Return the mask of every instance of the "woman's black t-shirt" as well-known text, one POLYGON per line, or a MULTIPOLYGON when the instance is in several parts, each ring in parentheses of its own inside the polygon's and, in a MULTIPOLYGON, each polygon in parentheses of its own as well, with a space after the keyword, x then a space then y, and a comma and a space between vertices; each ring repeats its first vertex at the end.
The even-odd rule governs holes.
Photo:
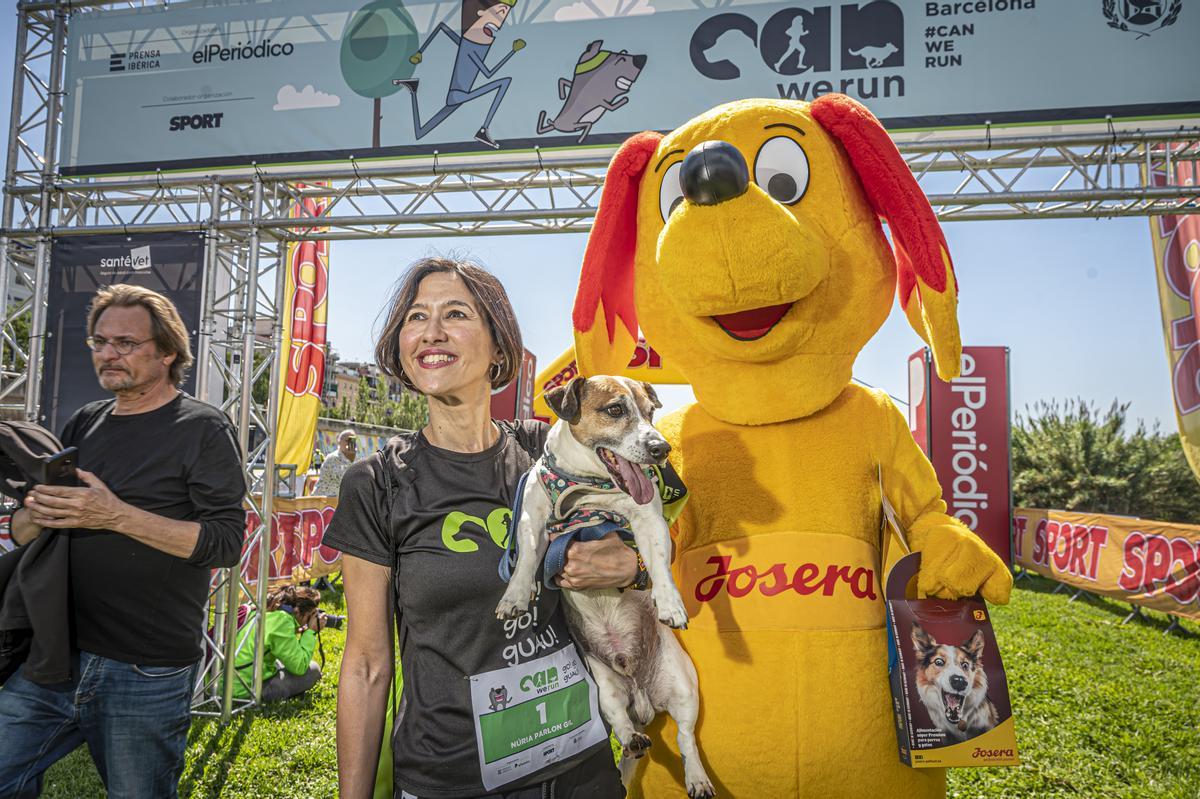
MULTIPOLYGON (((455 799, 487 793, 481 782, 468 676, 539 658, 571 641, 557 591, 542 590, 528 613, 517 620, 498 621, 494 613, 506 586, 497 573, 508 531, 517 482, 543 447, 548 428, 540 422, 502 423, 499 442, 481 453, 461 453, 433 447, 419 432, 390 439, 385 449, 350 467, 342 482, 338 506, 323 543, 346 554, 391 568, 390 540, 397 543, 396 607, 403 686, 393 741, 395 788, 425 799, 455 799)), ((506 787, 505 791, 551 778, 583 758, 579 756, 506 787)))

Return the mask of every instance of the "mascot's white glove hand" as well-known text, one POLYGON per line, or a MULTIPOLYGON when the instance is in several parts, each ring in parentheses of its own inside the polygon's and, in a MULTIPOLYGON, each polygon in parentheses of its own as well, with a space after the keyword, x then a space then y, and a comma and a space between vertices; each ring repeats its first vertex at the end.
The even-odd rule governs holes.
POLYGON ((1001 559, 976 535, 959 524, 947 523, 930 528, 921 550, 922 559, 918 575, 918 590, 921 595, 950 599, 972 596, 978 592, 989 604, 1008 604, 1013 581, 1011 572, 1001 559))

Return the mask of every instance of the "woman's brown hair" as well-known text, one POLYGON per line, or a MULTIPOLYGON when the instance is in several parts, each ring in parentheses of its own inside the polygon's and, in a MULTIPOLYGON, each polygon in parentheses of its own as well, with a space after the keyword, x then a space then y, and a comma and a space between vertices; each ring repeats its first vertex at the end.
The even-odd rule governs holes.
POLYGON ((523 342, 511 303, 500 281, 483 267, 463 259, 442 257, 423 258, 411 265, 398 282, 392 297, 386 321, 375 348, 376 361, 381 370, 399 381, 411 392, 420 393, 403 369, 399 341, 399 334, 408 312, 414 303, 421 281, 429 275, 437 273, 452 273, 458 275, 476 301, 490 331, 493 340, 501 352, 501 360, 488 372, 492 388, 504 386, 516 377, 523 358, 523 342))
POLYGON ((319 591, 311 587, 289 585, 268 593, 266 608, 268 612, 280 610, 282 605, 291 605, 293 615, 300 619, 304 618, 319 606, 321 595, 319 591))
POLYGON ((141 286, 129 284, 114 284, 99 289, 89 308, 87 323, 87 335, 91 337, 101 314, 109 307, 144 307, 150 315, 152 336, 159 353, 176 355, 169 369, 169 378, 175 386, 181 386, 193 361, 187 328, 172 301, 163 295, 141 286))

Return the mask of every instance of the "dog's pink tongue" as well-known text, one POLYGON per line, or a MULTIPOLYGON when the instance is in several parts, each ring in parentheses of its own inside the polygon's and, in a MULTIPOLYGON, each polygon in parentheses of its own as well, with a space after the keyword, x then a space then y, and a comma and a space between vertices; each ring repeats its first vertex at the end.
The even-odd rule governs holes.
POLYGON ((639 467, 617 454, 618 467, 622 478, 631 496, 637 504, 643 505, 651 502, 654 496, 654 487, 652 482, 639 467))

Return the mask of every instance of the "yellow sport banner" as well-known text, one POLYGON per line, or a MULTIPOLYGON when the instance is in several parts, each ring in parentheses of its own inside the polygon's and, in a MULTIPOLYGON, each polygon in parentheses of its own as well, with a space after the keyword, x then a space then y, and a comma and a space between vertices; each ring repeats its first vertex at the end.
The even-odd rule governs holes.
MULTIPOLYGON (((1172 392, 1184 452, 1194 472, 1200 477, 1200 337, 1200 251, 1200 215, 1151 216, 1150 222, 1166 349, 1172 374, 1172 392)), ((1150 186, 1200 184, 1200 167, 1193 161, 1158 158, 1146 178, 1150 186), (1167 168, 1174 169, 1174 177, 1167 174, 1167 168)))
MULTIPOLYGON (((627 366, 619 374, 633 379, 654 384, 686 385, 688 381, 674 368, 664 363, 661 356, 641 337, 627 366)), ((544 421, 552 421, 556 418, 543 398, 547 391, 566 383, 579 374, 573 346, 540 372, 535 381, 535 392, 533 402, 533 416, 544 421)))
MULTIPOLYGON (((295 240, 288 243, 283 338, 280 363, 280 396, 276 435, 276 463, 295 464, 301 474, 310 468, 324 380, 328 286, 328 240, 295 240)), ((291 208, 289 217, 317 217, 325 212, 325 202, 307 196, 291 208)), ((298 234, 323 231, 324 227, 293 230, 298 234)))
POLYGON ((1013 513, 1013 553, 1015 562, 1029 570, 1070 586, 1188 619, 1200 622, 1200 526, 1143 520, 1126 517, 1061 511, 1017 508, 1013 513))

